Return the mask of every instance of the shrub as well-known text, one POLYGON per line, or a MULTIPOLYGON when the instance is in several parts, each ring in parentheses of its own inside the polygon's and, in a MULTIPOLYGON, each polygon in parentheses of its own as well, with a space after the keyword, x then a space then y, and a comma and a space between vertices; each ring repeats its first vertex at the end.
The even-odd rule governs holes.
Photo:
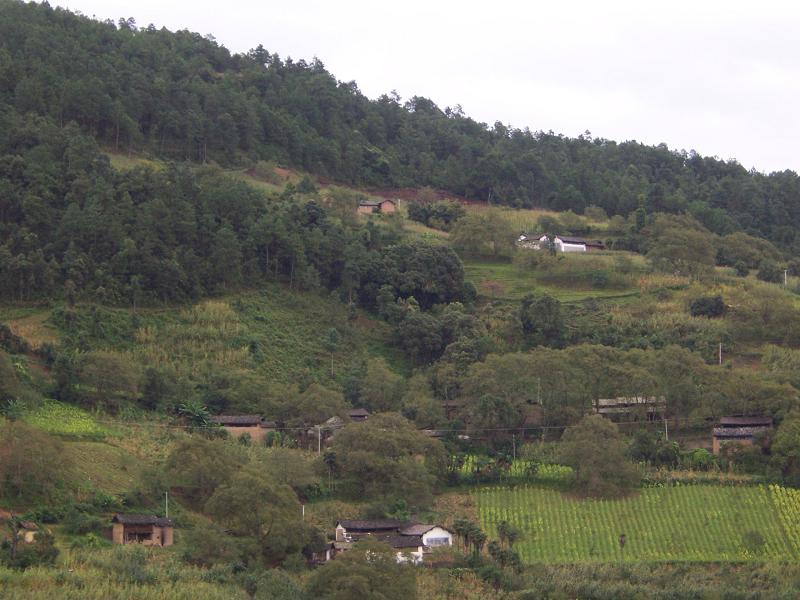
POLYGON ((742 542, 745 549, 754 554, 759 554, 764 550, 765 544, 765 540, 763 536, 760 532, 753 530, 747 530, 742 536, 742 542))
POLYGON ((116 575, 117 580, 121 583, 128 583, 140 585, 153 583, 155 580, 155 576, 148 567, 147 553, 145 548, 136 546, 119 546, 115 548, 110 561, 110 571, 116 575))
POLYGON ((219 527, 215 525, 197 527, 186 532, 183 538, 183 552, 182 557, 185 562, 198 566, 209 567, 216 564, 233 564, 238 558, 240 553, 235 544, 235 540, 228 535, 219 527))
POLYGON ((37 565, 53 565, 60 551, 55 547, 53 535, 46 531, 39 531, 33 543, 18 544, 15 550, 9 540, 4 540, 0 546, 0 563, 12 568, 23 569, 37 565))
POLYGON ((0 495, 18 501, 34 501, 42 499, 52 499, 63 488, 65 481, 65 473, 69 466, 64 457, 63 446, 59 440, 21 422, 10 422, 0 426, 0 491, 0 495))
POLYGON ((100 534, 107 525, 106 520, 80 511, 74 507, 68 511, 64 517, 63 522, 64 529, 67 533, 79 535, 90 534, 100 534))
POLYGON ((13 333, 8 325, 4 323, 0 323, 0 348, 4 349, 13 354, 24 354, 30 350, 28 343, 22 338, 13 333))
POLYGON ((740 277, 746 277, 749 273, 749 267, 746 262, 742 261, 738 261, 733 265, 736 275, 740 277))
POLYGON ((702 316, 711 318, 721 316, 725 313, 726 307, 721 295, 710 296, 697 298, 690 303, 690 314, 694 317, 698 317, 702 316))
POLYGON ((784 275, 783 270, 779 264, 771 260, 764 260, 760 261, 756 277, 763 281, 773 283, 779 283, 783 281, 783 277, 784 275))
POLYGON ((89 533, 75 539, 70 543, 70 549, 96 549, 112 545, 108 540, 101 537, 95 533, 89 533))
POLYGON ((276 165, 270 161, 265 161, 261 160, 256 162, 252 169, 252 172, 255 177, 269 183, 277 185, 283 183, 283 179, 275 170, 276 165))

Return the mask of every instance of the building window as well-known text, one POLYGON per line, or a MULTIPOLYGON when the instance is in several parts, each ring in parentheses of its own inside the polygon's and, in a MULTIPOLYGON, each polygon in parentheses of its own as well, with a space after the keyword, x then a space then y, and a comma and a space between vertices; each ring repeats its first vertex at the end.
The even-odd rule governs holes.
POLYGON ((450 544, 449 538, 445 537, 438 537, 436 538, 428 538, 426 545, 433 547, 434 546, 441 546, 450 544))

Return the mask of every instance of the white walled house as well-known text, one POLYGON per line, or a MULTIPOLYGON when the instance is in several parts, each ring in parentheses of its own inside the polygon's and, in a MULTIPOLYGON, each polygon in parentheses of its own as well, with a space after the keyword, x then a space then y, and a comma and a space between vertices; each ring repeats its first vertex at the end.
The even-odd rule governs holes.
POLYGON ((438 525, 422 524, 415 524, 401 530, 401 535, 416 536, 420 536, 424 546, 431 548, 443 546, 452 546, 453 542, 453 534, 448 530, 438 525))
MULTIPOLYGON (((552 242, 554 247, 557 252, 566 253, 578 253, 605 249, 605 244, 600 240, 588 240, 581 238, 557 235, 552 237, 552 242)), ((545 235, 529 237, 525 234, 521 234, 517 242, 521 247, 538 250, 547 249, 550 242, 548 235, 545 235)))
POLYGON ((378 520, 339 520, 336 525, 334 545, 338 551, 345 551, 351 549, 359 540, 372 539, 386 543, 395 550, 398 563, 406 563, 419 564, 423 562, 425 554, 429 553, 432 549, 443 546, 453 546, 453 533, 440 525, 412 523, 388 519, 378 520))

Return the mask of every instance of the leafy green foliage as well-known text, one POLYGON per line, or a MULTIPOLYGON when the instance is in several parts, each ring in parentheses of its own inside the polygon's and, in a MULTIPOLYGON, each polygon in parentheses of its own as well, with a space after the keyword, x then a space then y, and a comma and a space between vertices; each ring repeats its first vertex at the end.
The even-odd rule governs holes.
POLYGON ((0 421, 0 497, 16 502, 34 502, 44 500, 51 501, 63 493, 70 464, 64 453, 62 443, 58 439, 22 422, 0 421))
POLYGON ((725 303, 720 295, 706 296, 697 298, 690 303, 690 312, 693 317, 702 316, 713 318, 721 316, 725 313, 726 309, 725 303))
POLYGON ((546 294, 540 296, 528 295, 521 300, 519 311, 519 319, 523 335, 531 346, 544 345, 556 346, 560 344, 564 335, 564 325, 561 315, 561 303, 556 299, 546 294))
POLYGON ((375 541, 363 541, 355 548, 316 570, 309 581, 307 591, 310 597, 326 600, 348 600, 354 598, 360 598, 364 600, 413 600, 417 598, 416 577, 412 568, 397 563, 394 550, 385 544, 375 541))
POLYGON ((627 459, 625 443, 615 424, 599 415, 590 415, 585 417, 576 425, 567 429, 562 436, 560 451, 561 461, 574 469, 574 490, 581 495, 596 497, 617 497, 627 493, 638 484, 639 476, 633 464, 627 459))
POLYGON ((442 443, 430 438, 414 428, 412 424, 397 413, 375 414, 366 421, 349 424, 335 435, 332 446, 338 468, 352 496, 360 498, 392 501, 401 498, 411 507, 427 507, 432 500, 432 493, 438 481, 444 477, 446 455, 442 443))
POLYGON ((415 202, 408 205, 408 215, 409 219, 422 223, 427 226, 446 231, 450 231, 456 222, 467 213, 461 205, 455 202, 433 202, 429 203, 419 202, 415 202))
POLYGON ((494 258, 510 258, 515 250, 514 240, 518 234, 497 209, 479 212, 471 212, 457 221, 450 238, 454 248, 464 255, 494 258))

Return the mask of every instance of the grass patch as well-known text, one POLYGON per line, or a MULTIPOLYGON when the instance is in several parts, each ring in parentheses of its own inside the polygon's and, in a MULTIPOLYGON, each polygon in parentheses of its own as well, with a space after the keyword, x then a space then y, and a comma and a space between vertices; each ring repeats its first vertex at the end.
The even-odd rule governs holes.
POLYGON ((800 493, 777 486, 750 486, 734 487, 702 485, 642 489, 637 495, 617 500, 574 500, 554 490, 528 486, 514 487, 483 487, 473 493, 478 515, 491 540, 497 537, 496 524, 506 519, 522 531, 522 538, 515 546, 525 563, 640 561, 727 561, 796 560, 800 551, 800 493), (624 549, 620 547, 619 538, 624 533, 626 537, 624 549))
POLYGON ((64 443, 64 452, 70 463, 74 487, 81 492, 88 494, 96 490, 101 490, 110 494, 121 494, 131 490, 141 474, 142 466, 135 456, 125 449, 117 446, 102 442, 82 441, 64 443))
POLYGON ((304 373, 326 384, 337 378, 356 360, 378 355, 384 357, 399 373, 408 374, 410 367, 404 354, 393 345, 391 326, 359 312, 354 320, 349 320, 346 306, 331 297, 291 290, 279 284, 269 284, 257 291, 244 292, 187 306, 152 309, 138 309, 135 318, 130 309, 80 304, 73 309, 55 307, 46 323, 57 338, 78 340, 89 350, 111 350, 125 353, 139 365, 169 365, 177 372, 198 379, 210 365, 237 371, 251 370, 277 381, 291 383, 304 373), (343 338, 334 357, 334 377, 330 373, 330 358, 322 342, 331 328, 337 329, 343 338))
POLYGON ((53 400, 47 400, 39 407, 23 414, 23 420, 29 424, 51 434, 67 438, 80 439, 92 439, 97 440, 102 439, 110 432, 107 428, 98 423, 92 415, 80 408, 53 400))
POLYGON ((144 166, 156 169, 160 169, 163 166, 161 162, 134 155, 111 151, 106 152, 112 166, 116 169, 122 171, 126 171, 138 167, 144 166))
MULTIPOLYGON (((584 284, 566 287, 549 282, 543 282, 534 270, 523 269, 509 262, 469 260, 464 261, 466 279, 475 285, 480 295, 487 298, 503 300, 518 300, 527 294, 545 292, 564 302, 577 302, 592 298, 621 298, 637 296, 640 292, 633 286, 622 289, 596 289, 584 284)), ((574 257, 566 259, 572 261, 574 257)))

